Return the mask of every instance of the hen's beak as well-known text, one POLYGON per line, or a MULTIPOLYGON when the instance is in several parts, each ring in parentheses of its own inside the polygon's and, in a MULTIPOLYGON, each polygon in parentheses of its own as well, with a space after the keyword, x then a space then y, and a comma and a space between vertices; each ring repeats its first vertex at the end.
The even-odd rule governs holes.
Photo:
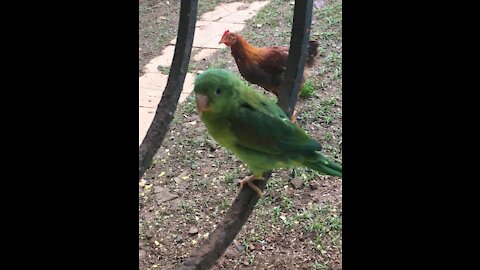
POLYGON ((197 110, 199 114, 201 114, 206 111, 211 111, 211 109, 209 106, 209 101, 207 96, 202 94, 196 94, 196 100, 197 110))
POLYGON ((220 39, 219 44, 222 44, 223 43, 227 45, 228 41, 226 37, 222 36, 221 41, 220 39))

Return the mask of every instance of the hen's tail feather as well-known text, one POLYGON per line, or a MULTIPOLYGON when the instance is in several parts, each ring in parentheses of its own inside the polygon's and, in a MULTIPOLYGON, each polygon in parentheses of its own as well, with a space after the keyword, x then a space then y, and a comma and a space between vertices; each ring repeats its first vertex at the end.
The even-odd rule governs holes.
POLYGON ((329 175, 342 177, 342 166, 330 160, 324 156, 320 154, 320 159, 316 162, 306 162, 304 165, 310 168, 329 175))
POLYGON ((306 66, 310 68, 315 64, 315 59, 318 53, 318 49, 319 43, 318 41, 310 41, 309 44, 308 52, 308 56, 306 62, 306 66))

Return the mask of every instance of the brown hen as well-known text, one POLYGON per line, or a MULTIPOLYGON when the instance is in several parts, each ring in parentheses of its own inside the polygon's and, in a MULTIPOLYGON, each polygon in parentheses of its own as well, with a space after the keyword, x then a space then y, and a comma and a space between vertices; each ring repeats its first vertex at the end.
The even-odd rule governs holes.
MULTIPOLYGON (((262 47, 256 47, 250 44, 239 34, 226 30, 223 35, 219 43, 223 43, 231 48, 231 53, 235 60, 239 70, 244 79, 253 84, 257 85, 274 94, 278 97, 279 95, 280 87, 283 82, 287 63, 289 48, 284 46, 262 47)), ((310 41, 308 51, 305 68, 300 88, 301 89, 311 69, 315 63, 315 58, 318 53, 318 41, 310 41)), ((291 120, 295 120, 294 115, 291 120)))

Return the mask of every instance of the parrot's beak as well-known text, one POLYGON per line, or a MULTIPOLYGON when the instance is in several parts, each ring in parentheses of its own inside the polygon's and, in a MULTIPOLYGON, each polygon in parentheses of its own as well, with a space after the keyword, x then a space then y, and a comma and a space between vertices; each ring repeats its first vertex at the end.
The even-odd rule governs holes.
POLYGON ((196 100, 197 110, 199 114, 201 114, 206 111, 211 111, 211 109, 209 106, 209 101, 207 96, 202 94, 196 94, 196 100))

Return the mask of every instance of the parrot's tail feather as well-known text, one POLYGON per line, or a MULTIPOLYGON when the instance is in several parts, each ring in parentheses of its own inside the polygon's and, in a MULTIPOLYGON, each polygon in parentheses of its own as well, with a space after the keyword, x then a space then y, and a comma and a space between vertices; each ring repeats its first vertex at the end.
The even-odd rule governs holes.
POLYGON ((329 175, 342 177, 342 166, 328 159, 322 155, 319 160, 320 161, 314 162, 306 162, 305 165, 306 166, 310 168, 329 175))

